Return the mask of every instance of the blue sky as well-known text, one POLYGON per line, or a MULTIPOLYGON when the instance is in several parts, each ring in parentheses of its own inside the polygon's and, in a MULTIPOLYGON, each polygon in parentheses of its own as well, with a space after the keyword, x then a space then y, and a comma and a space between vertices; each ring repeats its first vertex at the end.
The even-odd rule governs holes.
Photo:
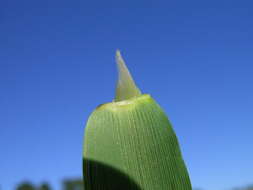
POLYGON ((47 180, 56 190, 60 190, 60 183, 62 179, 82 176, 81 161, 82 145, 84 126, 91 111, 99 104, 113 100, 117 77, 115 61, 115 51, 119 48, 137 84, 142 92, 151 94, 164 109, 169 116, 179 139, 184 158, 188 168, 193 186, 209 190, 223 190, 252 183, 253 159, 252 142, 253 126, 253 21, 252 1, 116 1, 111 0, 105 1, 18 1, 0 2, 0 151, 0 185, 3 190, 12 190, 20 181, 27 180, 37 184, 47 180))

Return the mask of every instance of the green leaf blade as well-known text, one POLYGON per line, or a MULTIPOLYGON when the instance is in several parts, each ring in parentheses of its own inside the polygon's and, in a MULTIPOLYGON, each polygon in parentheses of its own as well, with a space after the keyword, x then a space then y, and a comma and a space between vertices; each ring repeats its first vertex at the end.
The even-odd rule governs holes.
MULTIPOLYGON (((91 116, 87 124, 86 131, 84 153, 84 158, 88 160, 93 160, 111 167, 123 173, 137 185, 139 189, 146 190, 191 190, 191 185, 187 170, 183 161, 177 138, 167 117, 158 104, 148 95, 144 95, 125 101, 106 104, 96 109, 91 116)), ((119 188, 123 188, 115 181, 106 177, 108 183, 108 180, 119 188)), ((90 175, 88 170, 84 169, 84 174, 90 175)), ((90 183, 99 183, 99 181, 87 182, 90 183)), ((110 190, 114 187, 109 187, 104 189, 110 190)), ((105 172, 105 176, 110 175, 105 172)))

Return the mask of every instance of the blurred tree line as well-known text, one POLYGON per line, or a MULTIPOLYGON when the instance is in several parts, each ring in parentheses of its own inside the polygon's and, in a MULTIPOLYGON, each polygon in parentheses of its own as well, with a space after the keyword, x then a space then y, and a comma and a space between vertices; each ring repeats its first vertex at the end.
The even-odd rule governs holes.
MULTIPOLYGON (((42 183, 41 185, 37 186, 29 182, 21 182, 16 188, 16 190, 53 190, 49 184, 47 183, 42 183)), ((81 179, 72 179, 70 180, 64 180, 63 182, 63 186, 62 190, 84 190, 83 184, 83 180, 81 179)))
POLYGON ((253 190, 253 185, 249 185, 251 186, 248 186, 240 188, 234 188, 231 190, 253 190))
MULTIPOLYGON (((63 181, 63 186, 62 190, 84 190, 83 184, 83 180, 81 179, 68 179, 63 181)), ((53 190, 49 184, 47 183, 42 183, 41 185, 37 186, 29 182, 22 182, 24 183, 20 183, 17 187, 16 190, 53 190)), ((251 186, 241 187, 233 188, 230 190, 253 190, 253 185, 249 185, 251 186)), ((203 190, 205 189, 199 188, 195 188, 192 190, 203 190)))

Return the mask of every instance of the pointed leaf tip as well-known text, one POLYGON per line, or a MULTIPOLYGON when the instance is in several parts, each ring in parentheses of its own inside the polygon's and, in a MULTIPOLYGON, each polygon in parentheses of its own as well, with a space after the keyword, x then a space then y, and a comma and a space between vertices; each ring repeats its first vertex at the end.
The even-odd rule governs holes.
POLYGON ((119 77, 118 76, 118 81, 116 89, 115 101, 119 101, 126 100, 131 98, 136 97, 141 95, 141 92, 136 85, 125 63, 123 59, 119 50, 117 50, 116 53, 116 60, 118 69, 118 73, 119 77))

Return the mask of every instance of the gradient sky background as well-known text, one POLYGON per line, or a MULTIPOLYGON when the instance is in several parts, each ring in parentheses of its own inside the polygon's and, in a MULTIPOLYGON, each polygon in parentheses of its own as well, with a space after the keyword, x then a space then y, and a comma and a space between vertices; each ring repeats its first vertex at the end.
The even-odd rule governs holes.
POLYGON ((98 104, 113 100, 117 77, 115 61, 115 50, 119 48, 139 88, 145 93, 150 93, 165 110, 169 116, 179 139, 185 161, 188 167, 193 186, 209 190, 226 190, 233 187, 253 183, 253 70, 253 1, 115 1, 111 0, 103 1, 48 1, 15 1, 1 1, 0 6, 0 157, 0 183, 2 190, 13 190, 16 185, 24 180, 29 180, 35 184, 48 181, 55 190, 60 190, 60 183, 62 179, 82 176, 81 162, 83 134, 85 123, 89 115, 98 104))

